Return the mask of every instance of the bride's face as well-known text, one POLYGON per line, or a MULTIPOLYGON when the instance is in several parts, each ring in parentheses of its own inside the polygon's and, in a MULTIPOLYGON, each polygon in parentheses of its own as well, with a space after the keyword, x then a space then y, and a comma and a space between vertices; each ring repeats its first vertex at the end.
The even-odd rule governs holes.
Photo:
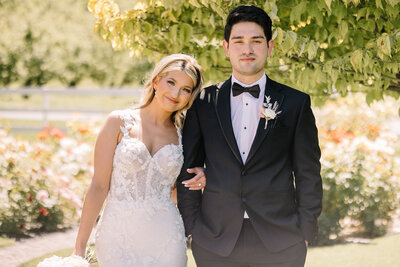
POLYGON ((183 109, 187 105, 190 100, 192 93, 194 85, 191 77, 184 72, 179 70, 172 70, 162 77, 157 77, 154 83, 154 86, 156 93, 154 100, 164 109, 169 112, 174 112, 183 109))

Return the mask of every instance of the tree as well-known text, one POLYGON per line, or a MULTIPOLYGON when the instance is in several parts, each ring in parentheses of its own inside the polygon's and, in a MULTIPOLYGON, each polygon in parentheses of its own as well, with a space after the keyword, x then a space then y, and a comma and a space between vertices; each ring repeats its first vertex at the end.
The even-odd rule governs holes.
POLYGON ((266 67, 267 72, 272 78, 300 89, 323 100, 330 95, 337 94, 344 96, 349 92, 364 92, 368 103, 382 99, 383 95, 400 96, 400 0, 272 0, 268 1, 256 0, 245 1, 237 0, 142 0, 132 1, 128 11, 121 12, 119 6, 112 0, 90 0, 88 8, 96 17, 95 32, 103 38, 111 42, 114 49, 129 49, 132 55, 138 57, 144 56, 157 59, 164 55, 179 52, 195 55, 205 72, 206 78, 210 81, 216 81, 227 77, 232 70, 221 45, 225 21, 230 9, 240 4, 252 4, 263 8, 270 16, 273 21, 273 37, 275 44, 273 55, 268 61, 266 67))

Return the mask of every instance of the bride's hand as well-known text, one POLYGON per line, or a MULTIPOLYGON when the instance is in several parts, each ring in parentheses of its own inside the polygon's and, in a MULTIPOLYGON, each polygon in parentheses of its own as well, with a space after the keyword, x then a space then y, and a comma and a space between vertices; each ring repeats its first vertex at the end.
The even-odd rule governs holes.
POLYGON ((201 167, 194 167, 196 168, 187 169, 187 172, 196 174, 192 179, 186 180, 182 182, 185 186, 189 188, 189 190, 199 190, 203 189, 206 185, 206 180, 205 169, 201 167))

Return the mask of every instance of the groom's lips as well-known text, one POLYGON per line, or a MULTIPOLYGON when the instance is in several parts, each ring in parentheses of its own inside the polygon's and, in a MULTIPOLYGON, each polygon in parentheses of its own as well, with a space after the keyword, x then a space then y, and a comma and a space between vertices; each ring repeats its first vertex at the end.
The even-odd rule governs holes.
POLYGON ((240 60, 244 62, 251 62, 255 60, 255 57, 247 57, 245 58, 241 58, 240 60))

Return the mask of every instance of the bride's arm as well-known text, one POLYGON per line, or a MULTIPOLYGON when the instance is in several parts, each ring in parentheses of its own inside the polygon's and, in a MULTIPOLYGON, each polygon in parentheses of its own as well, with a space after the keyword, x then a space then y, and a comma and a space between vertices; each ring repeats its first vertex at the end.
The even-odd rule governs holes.
POLYGON ((90 235, 108 192, 112 168, 112 163, 115 150, 120 134, 121 119, 116 115, 109 115, 97 138, 94 151, 94 175, 85 197, 80 223, 79 229, 73 254, 75 254, 84 257, 86 246, 90 235))

